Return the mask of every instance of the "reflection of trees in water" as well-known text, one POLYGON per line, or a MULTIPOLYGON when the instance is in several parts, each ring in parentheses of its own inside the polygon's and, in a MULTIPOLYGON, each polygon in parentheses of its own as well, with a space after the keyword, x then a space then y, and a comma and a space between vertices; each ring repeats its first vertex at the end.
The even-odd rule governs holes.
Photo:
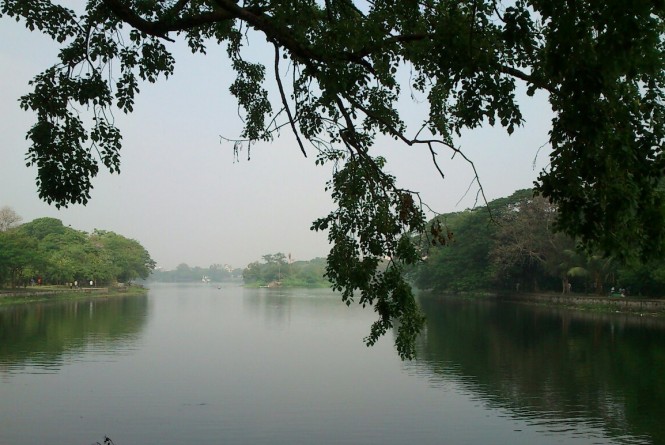
POLYGON ((286 293, 279 289, 244 289, 243 296, 243 306, 254 316, 263 320, 267 326, 274 326, 278 327, 289 323, 291 314, 291 300, 286 293))
POLYGON ((665 338, 665 324, 651 319, 577 312, 555 309, 508 304, 498 304, 491 301, 472 302, 459 300, 438 301, 423 298, 421 304, 428 318, 426 333, 419 340, 419 362, 435 373, 455 379, 493 407, 505 408, 525 418, 590 422, 605 429, 612 436, 627 434, 650 437, 654 443, 665 443, 665 428, 661 420, 665 412, 665 338))
POLYGON ((252 315, 263 320, 267 326, 281 326, 289 323, 295 306, 299 312, 304 312, 314 317, 319 317, 331 309, 344 310, 348 309, 341 301, 341 297, 326 288, 262 288, 256 289, 247 287, 243 292, 243 307, 252 315))
POLYGON ((119 349, 128 344, 134 342, 144 325, 147 312, 147 296, 133 296, 129 297, 97 298, 88 300, 22 305, 0 309, 0 372, 26 365, 33 365, 44 369, 62 364, 64 355, 92 346, 110 351, 119 349))

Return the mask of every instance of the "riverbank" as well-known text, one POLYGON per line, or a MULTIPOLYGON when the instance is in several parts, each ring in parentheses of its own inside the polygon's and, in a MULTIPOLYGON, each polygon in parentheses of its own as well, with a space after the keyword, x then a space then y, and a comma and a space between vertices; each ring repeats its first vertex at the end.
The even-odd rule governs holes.
POLYGON ((513 293, 509 294, 500 294, 495 297, 502 301, 508 301, 532 304, 539 304, 584 310, 641 314, 645 314, 661 316, 665 316, 665 300, 659 299, 650 299, 626 297, 612 297, 592 295, 576 294, 546 293, 513 293))
POLYGON ((127 296, 132 295, 144 295, 148 290, 142 286, 133 285, 124 287, 99 287, 71 288, 64 286, 30 286, 25 288, 9 289, 0 289, 0 306, 41 302, 106 297, 117 295, 127 296))

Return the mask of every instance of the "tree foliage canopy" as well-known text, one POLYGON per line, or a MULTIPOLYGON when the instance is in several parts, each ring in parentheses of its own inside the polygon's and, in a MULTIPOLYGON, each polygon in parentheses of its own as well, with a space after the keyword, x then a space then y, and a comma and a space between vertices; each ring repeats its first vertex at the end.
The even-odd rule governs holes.
POLYGON ((612 287, 625 289, 629 296, 664 297, 665 259, 661 257, 645 261, 634 260, 621 263, 613 258, 578 250, 574 239, 552 228, 558 210, 544 198, 533 194, 533 190, 518 190, 510 196, 490 201, 488 205, 494 216, 495 224, 489 222, 483 209, 472 209, 438 216, 428 223, 431 227, 443 221, 455 229, 453 242, 444 247, 430 247, 427 260, 409 270, 409 276, 419 288, 448 293, 469 292, 568 292, 607 295, 612 287))
POLYGON ((155 267, 155 263, 145 248, 136 241, 110 231, 96 230, 91 234, 64 226, 60 219, 45 217, 36 219, 5 231, 0 232, 0 288, 7 284, 14 287, 41 278, 43 284, 63 284, 78 281, 82 283, 91 280, 98 286, 118 282, 128 283, 139 278, 146 279, 155 267))
MULTIPOLYGON (((112 172, 120 171, 121 135, 112 118, 111 108, 132 112, 140 80, 154 82, 173 73, 175 61, 168 46, 176 38, 184 39, 193 52, 205 53, 207 45, 225 45, 236 78, 229 87, 244 112, 244 129, 240 136, 246 143, 271 140, 280 126, 290 126, 304 154, 314 149, 318 161, 339 164, 331 184, 339 210, 314 224, 317 229, 328 228, 334 245, 328 275, 348 295, 359 288, 362 302, 374 303, 386 328, 393 316, 414 327, 408 289, 401 277, 401 266, 415 259, 409 247, 398 241, 403 233, 425 229, 417 193, 399 188, 370 151, 378 135, 387 135, 409 146, 420 146, 431 152, 434 165, 441 149, 464 155, 453 145, 456 134, 486 124, 500 124, 511 134, 524 120, 515 92, 521 84, 531 96, 537 91, 545 92, 554 113, 549 134, 551 164, 539 177, 536 190, 559 207, 558 227, 591 247, 619 255, 629 251, 648 256, 662 251, 665 218, 662 192, 657 188, 663 175, 663 20, 665 4, 662 0, 608 0, 604 1, 498 0, 285 0, 87 0, 85 10, 76 12, 51 0, 0 0, 0 14, 22 20, 30 30, 39 29, 61 44, 60 61, 34 78, 31 91, 21 99, 21 107, 35 111, 38 120, 29 131, 28 165, 36 165, 39 196, 57 206, 87 202, 100 163, 112 172), (427 96, 427 116, 418 128, 408 128, 397 106, 403 87, 427 96), (263 35, 275 52, 257 63, 248 57, 249 34, 263 35), (266 85, 268 66, 273 66, 279 100, 271 102, 266 85), (384 274, 375 268, 377 257, 393 260, 384 274), (354 186, 341 185, 340 175, 349 175, 354 186), (382 299, 386 287, 400 292, 382 299), (406 80, 399 76, 403 66, 411 72, 406 80), (283 73, 282 60, 288 60, 288 74, 283 73), (345 216, 361 216, 359 222, 345 216)), ((399 352, 406 358, 414 353, 408 344, 399 352)))

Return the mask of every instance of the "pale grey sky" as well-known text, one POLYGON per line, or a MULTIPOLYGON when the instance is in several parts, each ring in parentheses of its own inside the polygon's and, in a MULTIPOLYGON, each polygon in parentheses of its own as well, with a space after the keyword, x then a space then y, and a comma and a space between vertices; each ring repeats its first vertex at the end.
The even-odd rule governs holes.
MULTIPOLYGON (((29 91, 28 81, 55 61, 57 47, 49 39, 5 17, 0 20, 0 64, 3 68, 0 96, 0 204, 12 207, 26 222, 39 217, 55 217, 74 228, 90 232, 96 228, 110 230, 136 240, 146 247, 160 267, 173 268, 180 263, 204 267, 216 263, 227 263, 240 268, 268 253, 283 252, 304 260, 328 254, 327 234, 309 231, 312 221, 332 210, 332 202, 323 189, 332 169, 314 165, 315 153, 312 148, 306 160, 286 129, 275 142, 254 145, 249 163, 244 152, 239 162, 235 162, 231 143, 220 141, 220 136, 236 137, 242 128, 234 98, 227 91, 233 76, 223 48, 210 48, 208 56, 191 55, 184 44, 174 45, 175 75, 156 84, 143 84, 132 114, 114 113, 123 137, 120 176, 102 172, 95 180, 90 203, 59 210, 39 200, 35 183, 36 169, 25 167, 26 132, 33 123, 33 116, 18 107, 18 98, 29 91)), ((509 138, 502 129, 489 128, 468 132, 458 143, 475 164, 489 200, 529 187, 548 161, 548 149, 538 149, 546 142, 550 111, 543 97, 524 102, 523 112, 528 123, 509 138)), ((387 170, 396 175, 401 186, 420 191, 428 204, 438 212, 459 211, 474 205, 476 187, 458 204, 473 178, 471 167, 460 158, 453 159, 441 149, 439 163, 447 177, 441 180, 425 147, 411 148, 389 140, 380 142, 377 152, 388 158, 387 170)), ((407 116, 423 115, 425 102, 412 101, 406 84, 404 106, 407 116)), ((272 53, 267 47, 264 60, 268 68, 272 67, 272 53)))

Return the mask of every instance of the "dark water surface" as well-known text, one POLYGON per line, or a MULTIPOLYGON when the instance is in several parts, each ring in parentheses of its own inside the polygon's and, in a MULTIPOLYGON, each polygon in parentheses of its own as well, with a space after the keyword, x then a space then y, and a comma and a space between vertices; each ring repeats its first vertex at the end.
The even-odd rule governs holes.
POLYGON ((388 337, 369 350, 362 342, 374 315, 371 311, 345 306, 327 290, 279 290, 207 285, 154 285, 146 297, 35 305, 0 309, 0 444, 92 444, 109 435, 117 445, 174 444, 665 444, 665 327, 660 321, 644 317, 611 316, 515 305, 422 298, 422 306, 428 316, 428 328, 419 341, 419 359, 401 363, 388 337))

